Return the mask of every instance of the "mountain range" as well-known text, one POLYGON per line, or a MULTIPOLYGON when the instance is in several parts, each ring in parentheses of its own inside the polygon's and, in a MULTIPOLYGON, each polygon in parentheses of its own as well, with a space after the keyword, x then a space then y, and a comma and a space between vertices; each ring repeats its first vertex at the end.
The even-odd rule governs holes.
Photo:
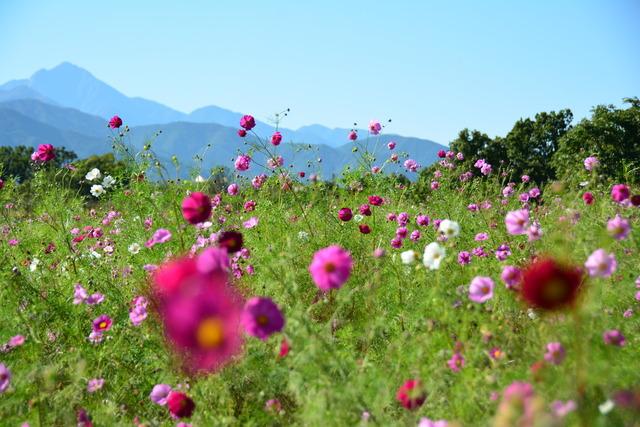
MULTIPOLYGON (((106 126, 107 120, 117 113, 131 129, 128 138, 134 147, 141 148, 145 141, 156 135, 154 149, 160 158, 168 159, 175 154, 186 171, 193 162, 193 156, 204 152, 206 145, 211 145, 203 161, 204 170, 216 166, 233 167, 233 160, 239 151, 247 151, 246 141, 236 135, 241 114, 216 106, 207 106, 185 113, 148 99, 127 96, 95 77, 87 71, 67 62, 48 70, 39 70, 28 79, 12 80, 0 86, 0 145, 16 146, 49 143, 74 151, 81 157, 108 152, 112 149, 108 138, 112 131, 106 126)), ((333 129, 316 124, 293 130, 280 128, 285 142, 278 147, 278 152, 295 171, 314 169, 326 179, 338 174, 346 164, 356 165, 356 156, 352 153, 353 144, 346 139, 350 129, 333 129)), ((371 139, 369 149, 379 161, 390 156, 385 143, 392 140, 397 144, 396 152, 406 152, 425 167, 437 159, 437 151, 444 147, 430 140, 387 134, 379 140, 371 139)), ((255 130, 259 135, 267 137, 275 130, 271 125, 258 121, 255 130)), ((388 170, 397 172, 402 171, 401 166, 395 165, 388 170)), ((257 156, 254 161, 264 164, 265 159, 257 156)), ((368 135, 362 129, 359 136, 368 135)))

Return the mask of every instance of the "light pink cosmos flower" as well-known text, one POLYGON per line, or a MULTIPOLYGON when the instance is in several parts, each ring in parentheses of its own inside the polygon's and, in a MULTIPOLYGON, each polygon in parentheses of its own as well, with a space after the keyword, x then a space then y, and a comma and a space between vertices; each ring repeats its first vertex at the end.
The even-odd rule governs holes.
POLYGON ((316 252, 309 267, 309 271, 316 286, 321 290, 326 292, 332 289, 338 289, 347 281, 351 273, 353 266, 353 261, 349 252, 337 245, 333 245, 316 252))
POLYGON ((529 211, 526 209, 519 209, 521 210, 512 211, 508 212, 505 218, 505 222, 508 233, 512 235, 518 235, 525 234, 529 225, 529 211))
POLYGON ((589 156, 591 157, 587 157, 584 161, 584 166, 587 171, 591 171, 599 165, 599 161, 597 157, 593 156, 589 156))
POLYGON ((150 394, 150 398, 153 403, 163 406, 166 405, 168 396, 172 390, 172 386, 165 384, 156 384, 153 388, 150 394))
POLYGON ((369 124, 369 130, 372 135, 378 135, 380 132, 382 128, 382 127, 379 121, 375 120, 371 120, 369 124))
POLYGON ((521 282, 522 278, 522 272, 519 268, 512 266, 507 265, 503 269, 501 275, 501 280, 506 284, 507 289, 514 290, 518 288, 521 282))
POLYGON ((616 271, 617 263, 614 254, 609 254, 603 249, 596 249, 588 258, 584 265, 588 271, 590 276, 595 277, 610 277, 612 273, 616 271))
POLYGON ((131 305, 132 307, 129 314, 130 320, 134 326, 139 326, 147 317, 147 308, 148 302, 145 297, 141 296, 136 296, 132 301, 131 305))
POLYGON ((7 390, 10 384, 11 380, 11 373, 9 369, 2 363, 0 363, 0 394, 1 394, 7 390))
POLYGON ((469 299, 477 303, 483 303, 491 299, 493 296, 494 283, 492 279, 488 277, 476 276, 472 281, 469 287, 469 299))
POLYGON ((234 196, 238 194, 239 188, 238 184, 234 183, 231 183, 227 188, 227 193, 232 196, 234 196))
POLYGON ((449 423, 445 420, 432 420, 428 418, 424 417, 422 417, 419 422, 418 427, 448 427, 449 423))
POLYGON ((245 221, 243 223, 243 227, 247 229, 250 229, 255 227, 258 225, 259 219, 256 217, 252 217, 245 221))
POLYGON ((559 401, 561 400, 557 400, 552 402, 550 406, 553 414, 559 418, 563 418, 571 412, 575 411, 577 408, 575 401, 571 400, 565 402, 559 401))
POLYGON ((150 248, 157 244, 160 244, 168 242, 171 239, 172 235, 170 231, 166 229, 161 228, 156 230, 152 237, 145 244, 146 248, 150 248))
POLYGON ((103 387, 104 383, 104 379, 100 378, 89 379, 87 386, 87 390, 89 393, 93 393, 99 390, 103 387))
POLYGON ((626 339, 622 333, 618 329, 609 330, 604 332, 603 336, 603 340, 605 344, 622 347, 626 344, 626 339))
POLYGON ((547 351, 544 355, 544 360, 555 365, 560 365, 565 358, 566 353, 564 348, 561 343, 557 342, 549 342, 546 347, 547 351))
POLYGON ((241 154, 236 158, 235 163, 235 169, 239 171, 244 171, 248 170, 250 165, 251 159, 252 158, 247 155, 241 154))
POLYGON ((608 221, 607 225, 607 229, 610 235, 611 235, 617 240, 622 240, 628 236, 630 232, 631 228, 630 224, 628 220, 623 218, 617 213, 614 218, 608 221))

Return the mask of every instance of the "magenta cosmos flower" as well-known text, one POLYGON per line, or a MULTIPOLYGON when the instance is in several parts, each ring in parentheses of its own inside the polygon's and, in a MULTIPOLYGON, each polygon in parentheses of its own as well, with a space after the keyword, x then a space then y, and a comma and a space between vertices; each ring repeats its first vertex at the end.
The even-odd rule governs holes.
POLYGON ((512 235, 517 235, 526 234, 529 223, 529 211, 526 209, 519 209, 521 210, 512 211, 508 212, 505 218, 505 223, 508 233, 512 235))
POLYGON ((354 130, 352 130, 348 135, 348 139, 351 141, 353 141, 357 140, 357 132, 354 130))
POLYGON ((117 129, 121 127, 123 123, 122 119, 117 115, 115 115, 109 120, 108 127, 112 129, 117 129))
POLYGON ((251 159, 252 158, 247 155, 241 154, 236 158, 235 163, 235 169, 239 171, 244 171, 248 170, 250 166, 251 159))
POLYGON ((279 132, 277 131, 272 134, 270 141, 272 145, 277 146, 282 142, 282 134, 279 132))
POLYGON ((227 273, 220 271, 204 272, 198 268, 198 259, 182 258, 164 265, 154 273, 154 289, 158 312, 163 323, 166 337, 173 349, 181 357, 185 369, 191 373, 217 371, 234 356, 240 352, 242 341, 239 328, 242 305, 240 297, 229 287, 227 273))
POLYGON ((351 220, 353 216, 352 211, 350 208, 346 207, 339 210, 338 215, 339 219, 345 222, 347 222, 351 220))
POLYGON ((104 314, 103 314, 96 318, 93 322, 93 331, 99 333, 101 333, 107 331, 111 328, 112 324, 112 320, 108 315, 104 314))
POLYGON ((501 276, 502 281, 503 281, 508 289, 517 289, 522 281, 522 272, 519 268, 512 266, 505 266, 502 271, 501 276))
POLYGON ((172 417, 177 419, 182 418, 189 418, 193 413, 195 409, 195 404, 193 400, 184 393, 175 391, 171 391, 167 398, 167 406, 172 417))
POLYGON ((447 362, 448 367, 454 372, 458 372, 460 371, 463 366, 464 368, 465 361, 464 357, 458 352, 455 352, 452 356, 447 362))
POLYGON ((205 194, 201 192, 193 192, 182 201, 182 213, 184 218, 191 224, 196 224, 204 222, 210 218, 212 210, 211 199, 205 194))
POLYGON ((469 299, 477 303, 483 303, 491 299, 493 296, 494 283, 492 279, 488 277, 476 276, 472 281, 469 287, 469 299))
POLYGON ((611 196, 612 200, 619 203, 622 202, 630 197, 630 191, 628 186, 624 184, 617 184, 612 187, 611 196))
POLYGON ((588 258, 584 265, 588 271, 590 276, 595 277, 610 277, 612 273, 616 271, 617 263, 614 255, 608 253, 603 249, 596 249, 588 258))
POLYGON ((610 330, 604 332, 603 337, 603 341, 608 345, 612 345, 621 347, 626 344, 626 340, 623 334, 618 330, 614 329, 610 330))
POLYGON ((172 235, 169 230, 160 228, 160 229, 156 230, 152 236, 145 244, 146 248, 150 248, 157 244, 167 243, 171 239, 172 235))
POLYGON ((371 120, 369 124, 369 130, 372 135, 378 135, 380 132, 382 128, 382 127, 379 121, 375 120, 371 120))
POLYGON ((350 253, 337 245, 333 245, 326 248, 319 250, 314 254, 313 259, 309 267, 309 271, 316 286, 323 291, 327 291, 340 288, 348 279, 352 271, 353 263, 350 253))
POLYGON ((240 120, 240 126, 247 131, 253 129, 256 125, 254 117, 250 115, 244 115, 240 120))
POLYGON ((419 380, 413 379, 405 381, 405 383, 397 389, 396 398, 401 405, 405 408, 411 410, 419 408, 426 401, 426 395, 419 380))
POLYGON ((41 144, 36 151, 32 154, 31 159, 36 162, 45 163, 55 159, 56 155, 55 154, 55 148, 50 144, 41 144))
POLYGON ((241 318, 241 323, 246 333, 262 340, 266 340, 269 336, 282 330, 285 324, 285 320, 279 308, 270 298, 260 297, 253 297, 246 302, 241 318))

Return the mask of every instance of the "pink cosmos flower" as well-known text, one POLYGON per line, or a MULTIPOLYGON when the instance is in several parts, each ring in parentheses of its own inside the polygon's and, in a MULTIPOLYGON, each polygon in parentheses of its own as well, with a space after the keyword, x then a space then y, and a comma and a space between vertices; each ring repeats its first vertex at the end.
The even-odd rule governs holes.
POLYGON ((79 304, 84 303, 87 298, 88 298, 88 294, 87 292, 82 285, 78 283, 74 287, 74 295, 73 304, 75 305, 79 304))
POLYGON ((369 124, 369 130, 372 135, 378 135, 380 132, 382 128, 381 123, 376 120, 371 120, 369 124))
POLYGON ((519 209, 521 210, 512 211, 508 212, 505 218, 505 222, 508 233, 512 235, 518 235, 525 234, 529 225, 529 211, 526 209, 519 209))
POLYGON ((121 127, 123 123, 122 119, 119 116, 115 115, 109 120, 108 127, 112 129, 117 129, 121 127))
POLYGON ((129 314, 130 320, 134 326, 138 326, 146 319, 147 315, 147 308, 148 302, 145 297, 141 296, 133 298, 131 305, 132 307, 129 314))
POLYGON ((464 357, 458 352, 454 352, 452 356, 447 362, 448 367, 454 372, 458 372, 460 371, 463 366, 464 368, 465 361, 464 357))
POLYGON ((2 363, 0 363, 0 394, 5 392, 8 388, 10 384, 11 380, 11 373, 9 369, 2 363))
POLYGON ((227 188, 227 193, 232 196, 233 196, 237 195, 239 191, 239 187, 238 184, 234 183, 231 183, 227 188))
POLYGON ((614 330, 609 330, 604 332, 603 337, 605 344, 622 347, 626 344, 626 340, 623 334, 617 329, 612 329, 614 330))
POLYGON ((557 342, 549 342, 546 347, 547 351, 544 355, 544 360, 555 365, 560 365, 565 358, 566 353, 564 348, 561 343, 557 342))
POLYGON ((530 177, 527 175, 522 175, 521 177, 521 181, 524 183, 528 183, 530 181, 530 177))
POLYGON ((485 162, 480 169, 482 174, 486 176, 488 176, 492 171, 492 166, 488 163, 485 162))
POLYGON ((7 343, 8 348, 14 348, 22 346, 25 342, 26 338, 22 335, 18 335, 11 337, 7 343))
POLYGON ((522 272, 519 268, 512 266, 504 266, 501 274, 501 278, 504 283, 508 289, 512 290, 516 290, 519 288, 522 278, 522 272))
POLYGON ((487 233, 483 232, 476 234, 476 235, 474 239, 476 241, 486 241, 489 237, 489 235, 487 233))
POLYGON ((405 380, 405 383, 397 389, 396 398, 403 407, 410 410, 414 410, 422 406, 426 399, 426 394, 423 389, 420 381, 416 379, 405 380))
POLYGON ((204 250, 196 260, 196 266, 199 271, 204 274, 211 273, 215 271, 228 271, 230 264, 228 253, 226 248, 211 247, 204 250))
POLYGON ((491 299, 493 296, 494 283, 492 279, 488 277, 476 276, 472 281, 469 287, 469 299, 477 303, 483 303, 491 299))
POLYGON ((150 248, 157 244, 160 244, 168 242, 171 239, 172 235, 170 231, 165 229, 159 228, 161 229, 156 230, 152 237, 145 244, 146 248, 150 248))
POLYGON ((247 131, 248 131, 254 128, 256 124, 255 121, 254 117, 250 115, 244 115, 240 120, 240 126, 247 131))
POLYGON ((359 211, 361 215, 367 216, 371 216, 372 214, 372 212, 369 205, 368 204, 364 204, 359 207, 359 211))
POLYGON ((99 390, 103 387, 104 383, 104 379, 100 378, 89 379, 87 386, 87 390, 89 393, 93 393, 99 390))
POLYGON ((275 333, 280 332, 284 328, 285 320, 279 308, 270 298, 260 297, 253 297, 247 301, 244 307, 241 318, 241 323, 246 333, 262 340, 266 340, 270 336, 275 333))
POLYGON ((313 259, 309 267, 309 271, 316 286, 321 290, 326 292, 332 289, 339 289, 348 279, 351 273, 353 266, 353 262, 350 253, 337 245, 333 245, 326 248, 319 250, 314 254, 313 259))
POLYGON ((432 420, 428 418, 424 417, 423 417, 419 419, 418 427, 448 427, 449 425, 448 421, 444 420, 432 420))
POLYGON ((157 309, 164 326, 165 335, 174 350, 182 360, 184 368, 192 373, 216 371, 226 364, 230 359, 241 351, 242 341, 239 329, 242 306, 240 298, 228 285, 227 273, 217 270, 204 274, 198 268, 198 260, 191 258, 181 258, 166 264, 154 274, 153 289, 157 302, 157 309))
POLYGON ((594 156, 589 156, 591 157, 587 157, 584 161, 584 166, 587 171, 591 171, 596 168, 599 164, 599 160, 594 156))
POLYGON ((614 254, 609 254, 603 249, 596 249, 588 258, 584 265, 588 271, 590 276, 595 277, 610 277, 612 273, 616 271, 617 263, 614 254))
POLYGON ((279 132, 277 131, 273 133, 270 139, 271 144, 275 146, 279 146, 282 141, 282 134, 279 132))
POLYGON ((612 187, 611 193, 611 197, 613 201, 620 203, 626 200, 630 197, 630 190, 628 186, 624 184, 617 184, 612 187))
POLYGON ((610 235, 611 235, 617 240, 622 240, 628 236, 630 232, 631 228, 630 224, 628 220, 623 218, 617 213, 614 218, 608 221, 607 225, 607 229, 610 235))
POLYGON ((265 174, 261 174, 256 176, 252 179, 252 186, 256 189, 260 189, 267 179, 267 177, 265 174))
POLYGON ((357 140, 357 132, 354 130, 352 130, 348 135, 348 139, 351 141, 353 141, 357 140))
POLYGON ((247 155, 241 154, 236 158, 235 163, 234 165, 236 170, 240 171, 244 171, 248 170, 250 166, 251 159, 252 158, 247 155))
POLYGON ((502 193, 504 197, 508 197, 512 195, 514 192, 513 186, 509 185, 502 190, 502 193))
POLYGON ((585 203, 585 204, 590 205, 594 202, 594 197, 592 193, 590 192, 585 192, 582 197, 582 198, 585 203))
POLYGON ((93 321, 93 332, 100 333, 106 332, 107 331, 111 328, 112 324, 112 320, 108 315, 104 314, 102 314, 93 321))
POLYGON ((465 251, 461 251, 458 255, 457 260, 459 264, 464 265, 468 265, 471 261, 471 255, 469 252, 465 251))
POLYGON ((534 199, 540 196, 541 192, 539 188, 535 187, 533 189, 529 190, 528 194, 530 198, 532 198, 534 199))
POLYGON ((396 146, 396 142, 392 141, 390 141, 387 145, 387 146, 389 150, 393 150, 396 146))
POLYGON ((407 159, 404 163, 404 168, 411 172, 417 172, 417 171, 420 167, 420 165, 415 160, 411 159, 407 159))
POLYGON ((45 163, 55 159, 56 155, 55 152, 55 148, 50 144, 42 144, 38 146, 37 151, 32 154, 31 159, 36 162, 45 163))
POLYGON ((377 195, 373 195, 368 197, 369 204, 370 204, 374 206, 380 206, 382 205, 384 201, 383 198, 377 195))
POLYGON ((163 406, 167 404, 167 398, 169 394, 172 390, 171 386, 164 384, 156 384, 153 388, 150 394, 150 398, 153 403, 163 406))
POLYGON ((575 411, 577 407, 575 401, 571 400, 564 402, 556 400, 551 403, 550 407, 553 413, 556 417, 563 418, 571 412, 575 411))

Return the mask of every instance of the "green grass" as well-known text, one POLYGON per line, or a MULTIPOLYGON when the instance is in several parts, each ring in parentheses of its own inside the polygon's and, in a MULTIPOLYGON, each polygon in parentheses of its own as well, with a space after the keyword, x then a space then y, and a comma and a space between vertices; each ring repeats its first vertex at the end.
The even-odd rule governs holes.
MULTIPOLYGON (((441 189, 421 195, 412 189, 402 190, 385 180, 365 180, 362 192, 320 184, 310 185, 293 192, 280 192, 275 184, 258 191, 245 187, 239 197, 223 196, 223 203, 213 214, 228 219, 224 226, 239 225, 251 215, 260 218, 258 227, 242 231, 251 256, 243 265, 252 264, 256 272, 234 282, 245 296, 271 296, 284 311, 287 321, 284 331, 264 342, 247 336, 243 356, 217 374, 191 378, 182 373, 164 344, 160 320, 153 313, 137 328, 127 318, 132 297, 149 293, 148 275, 142 267, 188 252, 199 231, 182 220, 178 206, 188 190, 207 190, 207 185, 187 182, 164 184, 132 181, 129 186, 114 189, 103 200, 90 202, 52 182, 43 170, 37 174, 27 193, 13 183, 0 190, 2 206, 0 224, 7 232, 0 237, 0 343, 19 333, 26 337, 26 344, 0 356, 13 375, 10 388, 0 396, 0 424, 10 426, 27 421, 33 426, 74 425, 76 409, 85 407, 96 425, 130 425, 135 417, 149 425, 175 425, 165 408, 153 404, 148 396, 155 383, 189 384, 188 393, 196 402, 192 425, 359 425, 366 410, 371 425, 416 425, 421 416, 456 421, 463 425, 491 425, 499 404, 490 397, 516 380, 532 382, 544 413, 551 401, 574 399, 579 407, 558 424, 563 425, 632 425, 634 414, 618 406, 605 416, 597 408, 617 390, 638 386, 640 314, 633 280, 640 274, 638 209, 620 207, 610 202, 607 185, 588 185, 597 197, 594 206, 583 205, 578 188, 544 189, 541 204, 533 203, 532 217, 539 220, 545 233, 541 240, 529 243, 526 236, 507 236, 503 216, 521 205, 513 196, 506 207, 500 204, 502 184, 491 178, 477 178, 458 189, 454 175, 441 180, 441 189), (503 264, 524 266, 534 254, 551 254, 581 265, 597 247, 616 253, 618 269, 610 279, 588 279, 579 311, 580 324, 568 313, 531 316, 516 294, 506 289, 499 277, 503 264), (400 262, 399 251, 389 246, 397 225, 385 219, 387 212, 409 212, 409 231, 416 229, 415 216, 419 213, 460 222, 462 235, 445 243, 447 256, 439 270, 429 271, 419 262, 409 267, 400 262), (355 262, 352 276, 341 289, 320 297, 307 269, 315 250, 337 243, 351 252, 355 262), (80 243, 77 251, 71 251, 72 227, 97 226, 111 208, 121 213, 121 217, 103 230, 115 249, 112 256, 92 257, 88 249, 94 240, 80 243), (336 212, 345 205, 355 209, 375 193, 388 201, 363 220, 374 229, 370 235, 360 235, 356 222, 341 223, 336 212), (409 378, 421 378, 428 396, 425 404, 415 412, 406 411, 395 400, 396 389, 409 378), (491 276, 496 282, 495 297, 484 305, 471 302, 465 292, 475 275, 491 276), (543 358, 547 342, 562 341, 568 354, 561 366, 546 365, 535 378, 529 367, 543 358), (618 212, 632 221, 633 232, 627 239, 618 242, 606 234, 606 220, 618 212), (115 319, 105 341, 95 346, 87 341, 93 319, 104 312, 115 319), (105 295, 105 301, 98 306, 72 305, 74 283, 105 295), (457 264, 457 252, 484 245, 489 255, 464 266, 457 264), (143 245, 156 228, 171 229, 173 240, 147 250, 143 245), (602 332, 619 328, 628 340, 622 348, 604 345, 602 332), (458 340, 467 364, 455 374, 446 366, 458 340), (513 254, 504 262, 498 262, 492 252, 502 243, 509 243, 513 254), (90 395, 86 390, 88 378, 105 378, 104 388, 90 395), (264 410, 266 400, 278 398, 283 406, 279 415, 264 410), (494 207, 474 213, 467 210, 467 204, 490 200, 494 207), (283 360, 277 357, 282 335, 291 343, 291 352, 283 360), (503 360, 493 361, 487 354, 495 346, 507 353, 503 360), (257 202, 256 212, 242 213, 242 203, 249 198, 257 202), (144 247, 136 256, 126 249, 134 242, 144 247), (489 232, 489 241, 473 241, 478 232, 489 232), (382 259, 371 256, 377 246, 387 250, 382 259), (144 218, 153 218, 153 229, 145 231, 144 218), (47 255, 43 250, 52 241, 58 249, 47 255), (33 273, 28 266, 35 257, 41 262, 33 273), (628 307, 636 311, 629 319, 622 316, 628 307), (6 244, 12 238, 20 239, 17 247, 6 244), (132 273, 124 278, 121 271, 130 266, 132 273), (579 388, 577 377, 584 376, 584 388, 579 388), (576 212, 581 216, 574 225, 570 219, 576 212), (222 211, 225 204, 231 204, 231 214, 222 211), (299 238, 300 231, 308 232, 308 239, 299 238)), ((438 236, 432 226, 420 227, 423 237, 415 243, 407 239, 402 250, 413 249, 420 252, 438 236)), ((533 186, 517 185, 523 191, 533 186)), ((220 227, 215 221, 210 233, 220 227)))

